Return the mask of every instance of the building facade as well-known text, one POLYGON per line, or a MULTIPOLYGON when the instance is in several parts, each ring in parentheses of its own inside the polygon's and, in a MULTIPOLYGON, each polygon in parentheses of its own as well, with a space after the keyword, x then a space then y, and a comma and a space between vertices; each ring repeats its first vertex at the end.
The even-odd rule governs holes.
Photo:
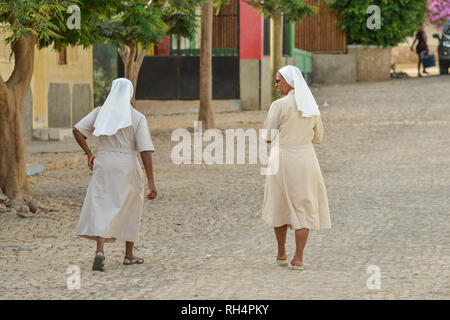
MULTIPOLYGON (((86 49, 79 47, 68 47, 58 52, 50 48, 35 50, 33 74, 24 107, 24 132, 26 139, 36 138, 45 140, 52 139, 62 139, 64 134, 70 134, 71 127, 93 108, 92 48, 86 49)), ((14 69, 14 56, 10 60, 11 48, 5 41, 7 34, 0 34, 0 74, 6 82, 14 69)))
MULTIPOLYGON (((270 86, 274 83, 270 78, 269 33, 269 22, 255 9, 242 0, 231 0, 229 5, 223 6, 218 15, 213 16, 213 100, 231 100, 238 101, 240 110, 263 109, 270 107, 270 86)), ((194 39, 171 37, 164 39, 162 43, 148 50, 140 71, 136 93, 140 105, 143 101, 163 103, 168 100, 197 100, 199 96, 199 73, 200 29, 194 39)), ((284 43, 284 63, 294 63, 293 52, 294 46, 293 25, 286 22, 283 33, 284 43)), ((123 76, 124 72, 122 63, 119 58, 118 65, 118 75, 123 76)))

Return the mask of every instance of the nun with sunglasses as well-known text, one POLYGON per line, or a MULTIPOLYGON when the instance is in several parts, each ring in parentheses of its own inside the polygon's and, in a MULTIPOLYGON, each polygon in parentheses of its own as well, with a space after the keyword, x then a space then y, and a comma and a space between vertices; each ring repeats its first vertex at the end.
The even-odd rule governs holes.
POLYGON ((154 181, 152 163, 152 154, 154 148, 145 116, 134 108, 130 102, 133 95, 133 85, 128 79, 118 78, 113 81, 110 93, 102 106, 96 108, 74 126, 73 133, 78 143, 87 155, 89 168, 94 172, 87 190, 76 232, 78 236, 96 241, 97 247, 92 270, 99 271, 104 271, 104 243, 119 240, 125 241, 125 255, 123 265, 143 264, 144 260, 133 255, 134 242, 138 241, 144 198, 144 176, 137 157, 137 151, 140 154, 146 173, 149 190, 146 199, 155 199, 157 192, 154 181), (86 142, 91 133, 98 137, 98 153, 94 157, 86 142))
POLYGON ((263 204, 259 214, 262 219, 274 229, 278 246, 277 263, 299 271, 304 270, 303 252, 308 238, 309 230, 327 229, 331 227, 327 194, 319 163, 313 145, 322 142, 324 129, 317 104, 304 79, 300 70, 296 66, 289 65, 280 69, 276 75, 275 85, 282 97, 271 104, 265 123, 265 128, 268 134, 272 131, 277 132, 276 136, 267 136, 267 142, 277 142, 277 146, 271 146, 271 157, 278 156, 278 167, 273 174, 266 175, 263 204), (285 246, 288 228, 295 231, 296 252, 289 262, 285 246))

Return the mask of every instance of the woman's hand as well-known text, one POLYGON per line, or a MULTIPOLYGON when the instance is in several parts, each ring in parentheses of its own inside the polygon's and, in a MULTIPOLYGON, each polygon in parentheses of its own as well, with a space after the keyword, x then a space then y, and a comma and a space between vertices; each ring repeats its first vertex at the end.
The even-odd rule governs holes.
POLYGON ((148 150, 140 152, 143 164, 146 172, 149 190, 149 192, 146 197, 147 199, 151 200, 155 199, 157 195, 157 191, 154 182, 153 174, 152 157, 152 152, 154 151, 148 150))
POLYGON ((148 186, 149 188, 149 192, 146 197, 147 197, 147 199, 151 200, 155 199, 157 195, 157 191, 155 186, 153 182, 149 182, 148 186))
POLYGON ((89 154, 91 155, 88 155, 88 165, 91 170, 93 169, 93 164, 95 157, 93 154, 89 154))

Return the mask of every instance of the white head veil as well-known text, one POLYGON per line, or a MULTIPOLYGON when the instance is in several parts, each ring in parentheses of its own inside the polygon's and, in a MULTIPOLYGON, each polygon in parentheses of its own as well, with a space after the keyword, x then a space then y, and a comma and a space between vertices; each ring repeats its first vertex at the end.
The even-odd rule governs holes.
POLYGON ((278 71, 283 77, 290 86, 294 88, 295 99, 297 105, 297 109, 301 111, 303 117, 311 117, 315 115, 321 115, 317 104, 300 70, 296 67, 291 65, 287 65, 278 71))
POLYGON ((133 85, 128 79, 122 78, 118 78, 113 81, 110 93, 105 101, 98 114, 94 125, 95 129, 93 133, 95 136, 106 135, 114 135, 118 130, 132 125, 131 112, 131 100, 133 93, 133 85))

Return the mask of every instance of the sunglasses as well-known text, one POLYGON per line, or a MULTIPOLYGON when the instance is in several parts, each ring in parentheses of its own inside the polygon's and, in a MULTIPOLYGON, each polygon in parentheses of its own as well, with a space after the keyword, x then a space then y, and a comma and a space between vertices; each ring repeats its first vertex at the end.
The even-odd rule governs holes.
POLYGON ((280 81, 281 83, 281 79, 276 79, 275 82, 277 85, 280 81))

